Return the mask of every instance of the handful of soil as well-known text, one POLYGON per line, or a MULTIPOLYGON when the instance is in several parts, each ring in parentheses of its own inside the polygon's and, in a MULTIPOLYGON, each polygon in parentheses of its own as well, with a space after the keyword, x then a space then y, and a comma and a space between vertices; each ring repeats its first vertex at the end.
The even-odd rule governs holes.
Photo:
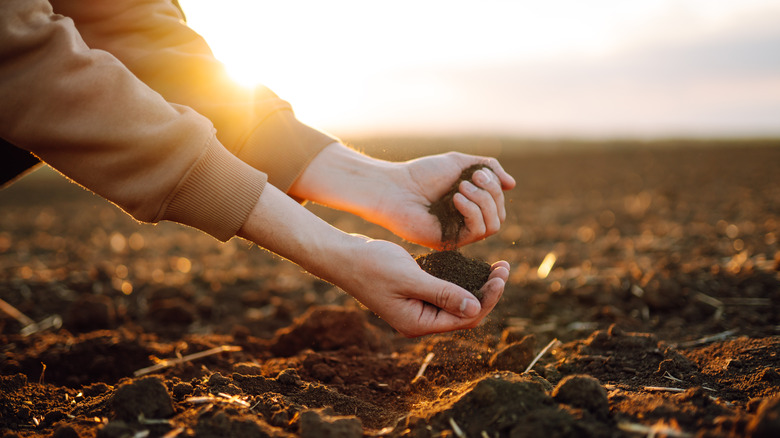
POLYGON ((416 257, 415 259, 420 267, 429 274, 462 287, 472 293, 481 301, 482 297, 481 287, 487 282, 490 272, 490 265, 484 261, 465 257, 459 251, 455 250, 460 232, 465 225, 464 217, 454 206, 453 199, 461 182, 465 180, 470 180, 474 172, 480 169, 489 167, 482 164, 477 164, 464 169, 459 178, 443 196, 429 206, 429 212, 438 218, 440 225, 445 251, 434 252, 416 257))
POLYGON ((457 285, 472 293, 475 297, 481 301, 483 295, 480 289, 487 282, 490 272, 490 265, 483 261, 466 257, 459 252, 454 250, 434 252, 416 257, 415 260, 422 269, 428 273, 434 276, 457 285))

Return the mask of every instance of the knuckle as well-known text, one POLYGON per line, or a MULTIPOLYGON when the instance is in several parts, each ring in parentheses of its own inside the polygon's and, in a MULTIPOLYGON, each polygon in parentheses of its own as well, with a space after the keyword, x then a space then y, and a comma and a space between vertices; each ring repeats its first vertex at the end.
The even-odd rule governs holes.
POLYGON ((436 292, 434 296, 435 303, 434 303, 437 307, 441 308, 446 309, 451 299, 451 294, 448 293, 446 286, 441 286, 436 292))
MULTIPOLYGON (((477 204, 472 201, 467 203, 466 204, 465 206, 468 213, 468 216, 472 217, 472 220, 477 220, 474 218, 481 215, 481 210, 477 204)), ((468 218, 465 219, 468 221, 468 218)))
POLYGON ((476 222, 473 227, 469 228, 474 234, 478 235, 482 235, 486 234, 487 230, 486 226, 484 222, 476 222))
POLYGON ((474 192, 474 202, 481 205, 489 202, 493 202, 493 198, 492 196, 488 191, 484 190, 478 190, 474 192))

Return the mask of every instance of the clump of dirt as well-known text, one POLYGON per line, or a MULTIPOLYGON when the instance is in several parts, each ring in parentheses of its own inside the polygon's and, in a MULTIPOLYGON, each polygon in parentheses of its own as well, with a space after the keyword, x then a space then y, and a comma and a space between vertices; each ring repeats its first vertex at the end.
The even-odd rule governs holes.
POLYGON ((460 182, 470 180, 475 171, 490 167, 483 164, 475 164, 463 170, 459 177, 442 197, 432 203, 429 207, 429 212, 438 218, 441 228, 441 241, 445 244, 445 248, 450 249, 456 247, 459 236, 462 229, 465 225, 465 220, 463 216, 455 207, 453 200, 454 195, 458 193, 460 182))
POLYGON ((145 418, 167 418, 174 413, 173 403, 162 380, 156 376, 149 376, 130 383, 126 383, 118 387, 110 401, 115 418, 129 422, 136 421, 141 415, 145 418))
POLYGON ((601 385, 597 379, 587 375, 570 375, 561 380, 552 393, 553 398, 560 403, 587 410, 600 418, 607 418, 609 413, 609 404, 607 392, 601 385))
POLYGON ((432 275, 444 280, 458 285, 475 295, 478 299, 482 299, 482 295, 481 287, 487 282, 490 272, 490 265, 483 261, 466 257, 459 252, 454 250, 435 252, 419 256, 415 259, 420 267, 425 271, 432 275))
POLYGON ((200 415, 194 428, 195 436, 213 437, 228 436, 237 438, 264 437, 284 438, 295 436, 268 425, 269 424, 253 415, 249 415, 230 409, 218 409, 210 409, 200 415))
POLYGON ((300 416, 300 434, 302 438, 359 438, 363 437, 363 428, 360 419, 353 416, 336 416, 331 408, 327 407, 322 409, 303 411, 300 416))
MULTIPOLYGON (((475 382, 455 387, 432 403, 421 405, 422 409, 405 418, 389 436, 393 437, 436 436, 429 431, 454 431, 456 436, 485 436, 489 430, 489 435, 519 437, 552 436, 611 436, 607 425, 593 417, 586 409, 572 409, 565 405, 556 403, 550 392, 554 390, 551 384, 537 375, 516 373, 505 371, 486 375, 475 382)), ((603 402, 607 403, 606 392, 602 388, 603 402)))
POLYGON ((532 361, 535 355, 536 339, 533 334, 523 337, 519 342, 514 342, 499 348, 491 357, 489 364, 493 369, 502 370, 525 370, 532 361))
POLYGON ((370 325, 365 314, 357 309, 349 309, 333 306, 317 306, 311 308, 290 326, 279 330, 271 343, 270 351, 278 356, 290 356, 306 348, 310 348, 321 351, 337 350, 351 346, 355 346, 365 350, 378 352, 387 350, 389 345, 383 333, 377 328, 370 325))

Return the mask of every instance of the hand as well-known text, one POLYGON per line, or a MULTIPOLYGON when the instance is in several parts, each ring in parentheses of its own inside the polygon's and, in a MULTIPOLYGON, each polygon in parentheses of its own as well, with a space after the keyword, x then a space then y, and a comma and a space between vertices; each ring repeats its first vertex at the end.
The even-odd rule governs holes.
POLYGON ((439 220, 429 212, 429 206, 448 192, 463 170, 475 164, 484 164, 490 168, 477 170, 469 181, 462 181, 453 199, 454 206, 464 217, 465 225, 454 243, 458 247, 483 239, 496 233, 506 218, 504 191, 515 187, 515 180, 503 170, 497 159, 452 152, 444 154, 425 157, 399 164, 399 169, 390 176, 393 181, 377 202, 374 215, 369 218, 405 239, 431 248, 442 249, 444 245, 439 220))
POLYGON ((352 264, 346 275, 337 274, 333 281, 405 336, 411 337, 475 327, 489 314, 501 297, 509 274, 509 264, 503 260, 492 265, 488 281, 481 289, 484 295, 481 304, 472 294, 456 285, 434 277, 424 272, 403 248, 386 241, 368 239, 360 236, 362 240, 351 259, 352 264))
POLYGON ((462 182, 453 200, 454 205, 464 217, 465 223, 457 242, 458 247, 487 237, 497 232, 506 218, 503 191, 515 187, 515 181, 494 158, 481 157, 452 152, 399 163, 386 162, 363 155, 338 143, 334 143, 319 153, 290 189, 289 194, 338 209, 351 212, 386 228, 406 240, 431 248, 442 249, 443 245, 440 225, 437 218, 428 211, 430 204, 444 195, 457 180, 463 170, 474 164, 485 164, 493 170, 483 169, 475 172, 470 182, 462 182))
POLYGON ((267 185, 254 208, 239 232, 240 236, 298 264, 309 272, 336 285, 357 299, 404 335, 411 337, 434 333, 474 327, 493 309, 503 292, 509 273, 509 264, 504 261, 493 264, 488 280, 482 289, 483 298, 481 303, 470 293, 456 285, 429 275, 420 268, 408 252, 396 244, 345 233, 329 225, 271 185, 267 185))

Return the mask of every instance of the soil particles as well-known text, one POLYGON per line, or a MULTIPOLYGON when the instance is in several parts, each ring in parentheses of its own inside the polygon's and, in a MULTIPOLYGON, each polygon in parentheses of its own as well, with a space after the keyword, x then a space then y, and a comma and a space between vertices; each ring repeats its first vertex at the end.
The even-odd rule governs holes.
POLYGON ((463 170, 459 178, 455 181, 444 195, 429 206, 429 211, 432 215, 436 216, 440 224, 441 230, 441 240, 445 248, 451 250, 457 247, 457 242, 460 236, 461 231, 465 225, 465 218, 456 208, 453 202, 454 195, 459 192, 459 186, 462 181, 470 181, 474 173, 478 170, 489 167, 482 164, 475 164, 463 170))
MULTIPOLYGON (((296 266, 238 238, 225 243, 176 224, 140 225, 110 204, 44 168, 0 192, 0 297, 6 304, 0 312, 0 437, 497 437, 780 437, 780 144, 767 141, 557 145, 522 150, 506 140, 499 159, 519 183, 507 196, 508 219, 499 234, 460 249, 467 257, 490 261, 507 260, 512 268, 503 297, 484 324, 472 330, 407 339, 334 286, 312 277, 296 266)), ((357 218, 312 205, 308 207, 343 230, 395 241, 414 254, 425 251, 357 218)))
POLYGON ((454 283, 471 292, 476 297, 481 301, 483 294, 480 289, 488 280, 491 266, 484 261, 466 257, 456 249, 461 230, 465 227, 465 218, 456 208, 453 201, 454 196, 459 190, 460 182, 470 180, 475 172, 480 169, 490 167, 480 164, 475 164, 463 170, 459 177, 445 194, 429 206, 429 212, 437 218, 440 225, 444 251, 438 251, 414 257, 418 264, 424 271, 438 278, 454 283))
POLYGON ((481 300, 482 296, 481 288, 488 280, 491 266, 487 263, 480 260, 468 258, 456 250, 449 250, 426 254, 415 258, 418 264, 423 270, 436 277, 453 283, 458 285, 470 292, 481 300))

